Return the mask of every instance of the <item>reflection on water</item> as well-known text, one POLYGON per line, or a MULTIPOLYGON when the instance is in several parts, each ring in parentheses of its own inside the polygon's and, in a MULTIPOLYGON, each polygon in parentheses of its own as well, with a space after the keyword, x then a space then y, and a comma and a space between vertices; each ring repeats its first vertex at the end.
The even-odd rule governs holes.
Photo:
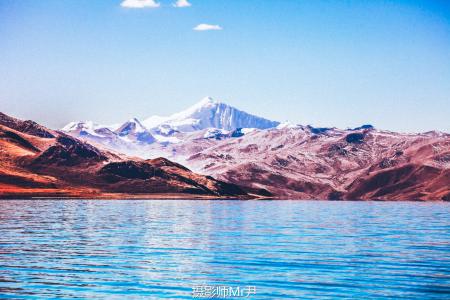
POLYGON ((377 202, 239 201, 52 201, 42 200, 22 201, 0 201, 0 298, 139 298, 191 298, 192 287, 198 285, 256 286, 257 292, 254 299, 309 298, 394 298, 441 299, 450 298, 450 203, 377 202))

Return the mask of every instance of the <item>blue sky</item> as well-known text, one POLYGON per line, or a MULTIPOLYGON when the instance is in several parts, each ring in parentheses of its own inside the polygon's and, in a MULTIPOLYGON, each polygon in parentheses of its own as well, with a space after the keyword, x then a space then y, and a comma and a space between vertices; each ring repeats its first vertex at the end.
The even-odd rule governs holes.
POLYGON ((160 0, 157 8, 129 8, 121 6, 122 1, 62 0, 0 0, 0 111, 23 118, 32 119, 54 128, 59 127, 72 120, 93 120, 105 123, 121 122, 132 117, 145 118, 154 114, 165 115, 181 110, 208 95, 249 112, 276 120, 323 126, 352 127, 368 122, 379 128, 410 132, 436 129, 450 132, 450 4, 446 1, 350 1, 294 1, 230 0, 200 1, 190 0, 191 7, 175 8, 172 0, 160 0), (199 24, 219 25, 223 30, 200 31, 192 30, 199 24))

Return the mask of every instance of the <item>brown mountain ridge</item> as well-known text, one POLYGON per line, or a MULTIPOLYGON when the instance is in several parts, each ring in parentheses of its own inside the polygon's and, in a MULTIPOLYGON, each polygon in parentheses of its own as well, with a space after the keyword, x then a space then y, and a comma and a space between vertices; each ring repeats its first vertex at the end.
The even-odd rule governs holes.
POLYGON ((203 138, 199 135, 183 139, 183 142, 167 146, 161 149, 169 154, 168 158, 179 162, 200 173, 243 186, 248 189, 281 199, 374 200, 450 200, 450 135, 442 132, 430 132, 415 134, 407 134, 378 130, 369 125, 354 129, 341 130, 334 128, 314 128, 310 126, 294 126, 287 128, 276 128, 264 130, 256 130, 236 138, 203 138))

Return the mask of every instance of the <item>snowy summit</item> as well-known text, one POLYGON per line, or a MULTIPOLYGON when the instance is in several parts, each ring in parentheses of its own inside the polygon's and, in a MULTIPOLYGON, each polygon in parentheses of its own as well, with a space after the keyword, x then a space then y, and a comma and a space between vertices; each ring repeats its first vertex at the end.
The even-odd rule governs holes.
POLYGON ((185 110, 167 117, 161 117, 153 116, 146 119, 143 124, 149 127, 157 127, 163 125, 167 125, 175 130, 183 132, 190 132, 210 128, 214 128, 228 130, 233 130, 239 128, 252 128, 265 129, 275 127, 280 123, 246 113, 224 103, 217 101, 210 97, 205 97, 202 100, 185 110), (154 122, 158 119, 159 123, 154 122))

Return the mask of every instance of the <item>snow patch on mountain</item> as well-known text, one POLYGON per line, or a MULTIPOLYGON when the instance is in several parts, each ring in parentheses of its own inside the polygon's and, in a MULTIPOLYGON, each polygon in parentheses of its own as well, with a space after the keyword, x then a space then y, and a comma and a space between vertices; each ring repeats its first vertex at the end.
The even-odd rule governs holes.
POLYGON ((281 123, 277 126, 275 127, 278 129, 284 129, 286 128, 291 129, 300 127, 299 125, 292 123, 288 121, 281 123))

